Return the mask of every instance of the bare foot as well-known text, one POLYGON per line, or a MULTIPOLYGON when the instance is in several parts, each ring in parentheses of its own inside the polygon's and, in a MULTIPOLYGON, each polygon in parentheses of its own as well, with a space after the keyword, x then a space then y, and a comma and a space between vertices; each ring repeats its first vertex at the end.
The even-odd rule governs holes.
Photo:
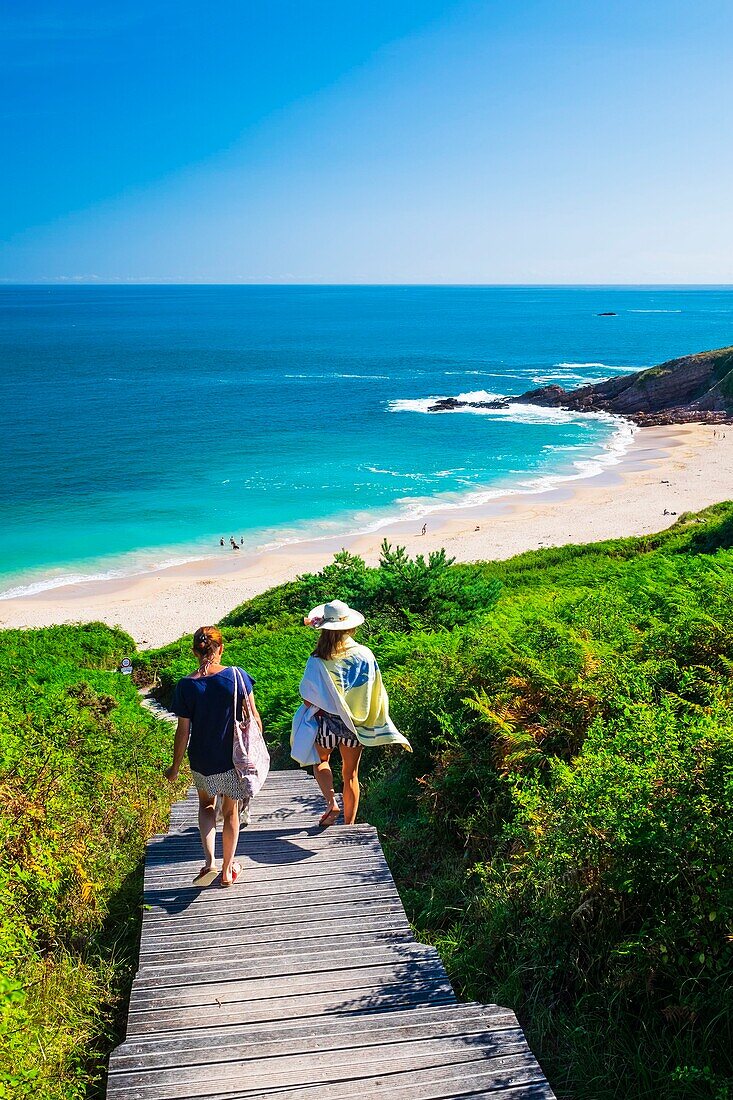
POLYGON ((241 871, 241 866, 236 862, 232 864, 231 877, 225 877, 222 870, 221 885, 223 887, 230 887, 235 883, 241 871))
POLYGON ((336 823, 341 813, 341 809, 338 805, 334 805, 326 811, 319 821, 319 826, 323 828, 328 827, 336 823))

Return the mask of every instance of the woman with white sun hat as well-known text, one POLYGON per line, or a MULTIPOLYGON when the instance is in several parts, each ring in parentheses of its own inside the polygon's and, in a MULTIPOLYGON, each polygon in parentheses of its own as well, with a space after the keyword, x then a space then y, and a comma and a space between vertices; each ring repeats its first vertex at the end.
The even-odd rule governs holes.
POLYGON ((303 766, 313 765, 315 777, 328 806, 319 823, 323 827, 334 825, 342 812, 336 798, 330 761, 331 753, 338 747, 342 762, 344 823, 353 825, 357 813, 359 798, 358 769, 363 747, 397 744, 411 752, 410 744, 390 720, 388 699, 377 662, 371 650, 355 641, 354 632, 364 621, 363 615, 338 599, 313 609, 303 622, 320 633, 313 655, 308 659, 299 690, 303 703, 294 716, 291 743, 291 755, 303 766))

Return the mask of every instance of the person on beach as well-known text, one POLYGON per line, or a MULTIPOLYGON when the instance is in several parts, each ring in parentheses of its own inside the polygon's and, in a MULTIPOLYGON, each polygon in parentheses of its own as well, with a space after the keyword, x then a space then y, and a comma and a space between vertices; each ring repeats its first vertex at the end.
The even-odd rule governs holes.
POLYGON ((198 662, 198 669, 178 682, 174 692, 171 708, 179 718, 174 743, 173 764, 163 772, 169 781, 176 782, 186 751, 199 799, 198 820, 205 861, 195 880, 197 884, 208 885, 218 874, 215 857, 216 799, 221 796, 223 820, 221 886, 231 886, 242 868, 234 861, 239 834, 241 806, 243 823, 248 824, 249 789, 239 777, 233 763, 234 742, 234 713, 234 690, 236 676, 238 694, 246 690, 250 710, 261 731, 262 722, 255 704, 252 679, 244 669, 222 665, 223 639, 218 627, 208 626, 198 628, 193 637, 193 652, 198 662))
POLYGON ((319 631, 319 638, 312 656, 308 659, 299 690, 303 703, 294 716, 291 740, 291 756, 303 766, 314 765, 314 774, 328 807, 318 823, 323 828, 335 824, 341 814, 335 791, 330 757, 337 746, 342 760, 344 824, 355 823, 360 793, 358 770, 363 747, 397 744, 411 752, 410 744, 390 720, 388 699, 377 662, 371 649, 354 641, 354 632, 364 621, 364 616, 341 601, 335 600, 313 609, 303 623, 319 631))

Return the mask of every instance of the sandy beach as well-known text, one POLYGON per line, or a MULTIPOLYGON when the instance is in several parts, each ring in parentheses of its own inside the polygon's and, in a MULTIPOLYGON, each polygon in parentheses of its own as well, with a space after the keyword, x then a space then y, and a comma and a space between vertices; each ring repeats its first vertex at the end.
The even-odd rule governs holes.
POLYGON ((320 569, 342 545, 375 563, 383 538, 406 546, 411 553, 426 552, 443 547, 459 561, 506 558, 526 550, 656 532, 674 523, 675 515, 733 498, 733 429, 723 438, 708 425, 683 425, 671 427, 639 429, 622 461, 597 476, 564 483, 551 491, 508 495, 479 506, 436 512, 428 518, 426 535, 421 535, 421 521, 398 521, 371 534, 330 541, 304 542, 267 553, 240 558, 224 550, 221 555, 132 577, 79 583, 0 601, 0 628, 31 627, 98 620, 128 631, 141 649, 161 645, 194 630, 201 623, 215 622, 243 600, 303 572, 320 569))

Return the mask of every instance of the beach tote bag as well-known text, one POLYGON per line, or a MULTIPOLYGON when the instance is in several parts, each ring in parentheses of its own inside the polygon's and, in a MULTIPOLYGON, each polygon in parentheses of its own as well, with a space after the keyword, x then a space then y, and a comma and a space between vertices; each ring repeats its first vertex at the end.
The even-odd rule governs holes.
POLYGON ((245 683, 241 684, 242 706, 241 718, 238 718, 239 670, 234 668, 234 687, 233 702, 234 712, 233 765, 240 780, 249 791, 249 798, 253 797, 259 792, 267 777, 270 765, 270 756, 260 728, 250 708, 245 683))

